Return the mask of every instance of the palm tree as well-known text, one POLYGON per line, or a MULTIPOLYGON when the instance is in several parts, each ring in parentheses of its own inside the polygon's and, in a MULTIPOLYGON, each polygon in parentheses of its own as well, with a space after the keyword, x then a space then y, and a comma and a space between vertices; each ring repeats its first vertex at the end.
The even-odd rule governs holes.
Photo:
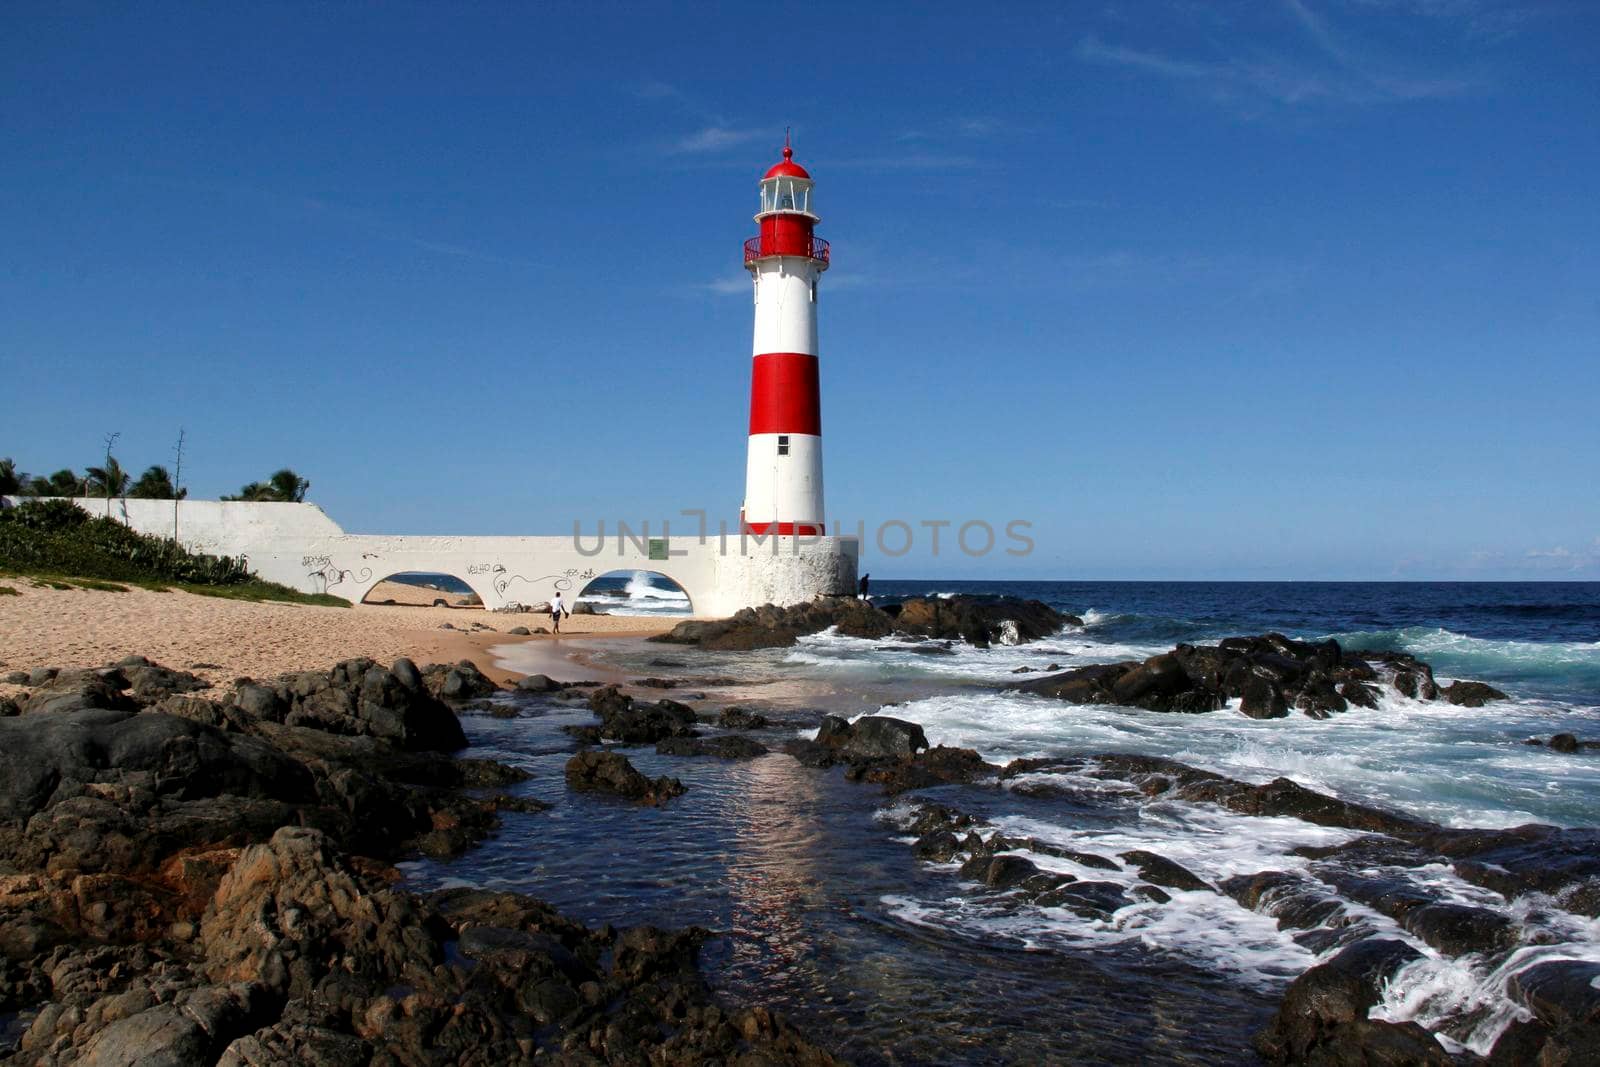
POLYGON ((225 495, 220 498, 224 501, 270 501, 276 499, 270 486, 261 482, 251 482, 242 487, 238 494, 230 496, 225 495))
POLYGON ((14 496, 20 494, 28 479, 26 475, 19 475, 14 462, 10 457, 0 458, 0 496, 14 496))
POLYGON ((159 499, 163 500, 184 499, 188 490, 175 490, 170 474, 164 466, 152 465, 133 483, 127 495, 139 499, 159 499))
POLYGON ((221 498, 225 500, 281 502, 302 502, 310 485, 309 480, 300 477, 292 469, 281 469, 271 475, 267 482, 253 482, 243 486, 236 496, 221 498))
POLYGON ((104 467, 86 467, 87 487, 92 495, 109 498, 122 496, 126 494, 131 478, 114 457, 108 456, 104 467))
POLYGON ((285 468, 274 472, 269 479, 269 484, 274 493, 274 499, 287 502, 303 502, 311 483, 306 479, 300 477, 293 470, 285 468))
POLYGON ((35 476, 27 488, 32 495, 40 497, 72 497, 82 495, 85 487, 84 481, 72 469, 62 469, 47 477, 35 476))

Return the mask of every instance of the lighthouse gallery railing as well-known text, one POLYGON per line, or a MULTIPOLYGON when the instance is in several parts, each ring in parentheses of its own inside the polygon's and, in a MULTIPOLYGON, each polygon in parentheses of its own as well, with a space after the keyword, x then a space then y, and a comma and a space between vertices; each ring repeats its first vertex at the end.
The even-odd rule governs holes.
MULTIPOLYGON (((762 238, 758 236, 748 239, 744 244, 744 263, 747 265, 754 260, 770 255, 776 255, 781 253, 763 253, 761 249, 762 238)), ((830 263, 830 250, 828 241, 812 236, 809 257, 825 264, 830 263)))

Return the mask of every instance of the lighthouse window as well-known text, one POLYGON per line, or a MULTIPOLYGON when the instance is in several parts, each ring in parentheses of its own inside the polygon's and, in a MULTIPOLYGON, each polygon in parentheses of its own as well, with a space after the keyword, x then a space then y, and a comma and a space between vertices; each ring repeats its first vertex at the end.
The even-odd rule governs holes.
POLYGON ((777 454, 781 456, 785 456, 789 454, 790 444, 790 440, 788 435, 778 435, 777 454))

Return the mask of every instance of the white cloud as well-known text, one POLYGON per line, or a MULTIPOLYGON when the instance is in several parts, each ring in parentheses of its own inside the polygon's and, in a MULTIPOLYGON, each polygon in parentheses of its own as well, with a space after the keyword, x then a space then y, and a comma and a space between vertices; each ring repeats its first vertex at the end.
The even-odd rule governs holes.
POLYGON ((766 131, 749 128, 735 128, 718 125, 709 125, 677 140, 672 147, 674 152, 686 154, 713 152, 732 146, 748 142, 763 135, 766 131))
POLYGON ((1092 35, 1081 40, 1074 52, 1081 61, 1122 68, 1189 85, 1215 101, 1233 103, 1264 100, 1284 107, 1315 101, 1357 105, 1457 96, 1474 88, 1473 80, 1453 75, 1438 76, 1416 73, 1342 31, 1304 0, 1281 0, 1282 9, 1302 38, 1310 43, 1315 53, 1309 55, 1290 40, 1277 48, 1265 48, 1253 37, 1250 46, 1228 51, 1226 38, 1219 55, 1200 57, 1177 56, 1103 41, 1092 35))

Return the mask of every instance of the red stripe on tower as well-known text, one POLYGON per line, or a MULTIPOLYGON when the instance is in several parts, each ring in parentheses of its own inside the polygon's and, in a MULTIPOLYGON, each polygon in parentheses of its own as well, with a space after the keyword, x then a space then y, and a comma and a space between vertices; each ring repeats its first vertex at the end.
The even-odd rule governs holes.
POLYGON ((750 426, 750 435, 777 433, 821 435, 821 423, 818 360, 815 355, 800 353, 766 353, 753 357, 750 426))

